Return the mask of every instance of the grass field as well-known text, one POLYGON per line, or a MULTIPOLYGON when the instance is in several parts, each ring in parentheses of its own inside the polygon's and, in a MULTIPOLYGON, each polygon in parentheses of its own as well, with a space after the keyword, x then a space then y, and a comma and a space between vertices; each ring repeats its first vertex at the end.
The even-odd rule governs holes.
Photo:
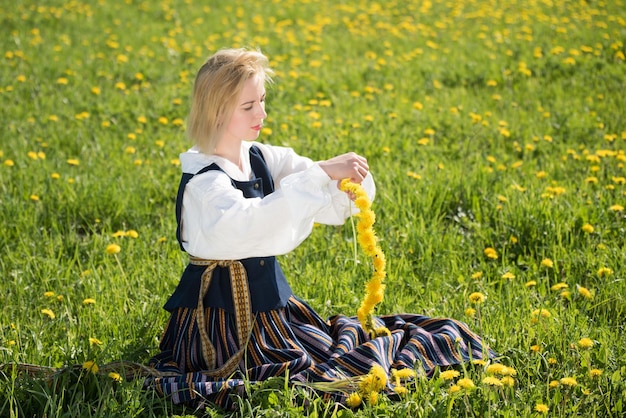
MULTIPOLYGON (((186 261, 175 240, 174 203, 180 172, 178 154, 190 146, 183 132, 194 74, 206 57, 221 47, 254 47, 268 54, 277 76, 268 93, 268 119, 260 141, 288 146, 317 160, 353 150, 366 156, 377 182, 376 227, 388 265, 387 290, 378 314, 408 312, 462 319, 502 355, 498 362, 516 370, 503 378, 485 364, 413 382, 406 397, 350 410, 310 398, 306 407, 301 406, 302 391, 274 380, 249 389, 251 394, 231 416, 406 416, 513 417, 550 416, 620 417, 626 411, 626 267, 626 3, 622 0, 588 1, 545 0, 233 1, 186 0, 14 1, 0 1, 0 206, 0 364, 25 363, 66 370, 48 381, 31 378, 5 365, 0 376, 0 417, 141 416, 156 417, 195 414, 142 389, 141 379, 125 381, 107 373, 105 365, 122 360, 143 364, 158 350, 158 340, 168 317, 161 307, 175 287, 186 261), (97 375, 81 367, 86 361, 101 366, 97 375), (474 388, 458 384, 460 378, 471 379, 474 388)), ((294 291, 325 316, 356 313, 370 269, 365 256, 355 261, 351 225, 339 228, 319 226, 301 247, 280 259, 294 291)), ((222 416, 222 411, 207 410, 206 416, 222 416)))

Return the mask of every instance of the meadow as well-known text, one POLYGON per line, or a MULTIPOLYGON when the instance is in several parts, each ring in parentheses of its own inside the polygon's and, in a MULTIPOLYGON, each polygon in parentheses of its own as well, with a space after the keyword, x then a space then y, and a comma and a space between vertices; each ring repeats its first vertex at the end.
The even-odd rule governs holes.
MULTIPOLYGON (((476 417, 623 416, 626 409, 626 230, 626 3, 622 0, 387 0, 253 0, 193 0, 5 1, 0 2, 0 231, 0 417, 197 416, 476 417), (190 146, 184 132, 194 74, 206 57, 222 47, 261 48, 277 73, 267 97, 268 118, 259 141, 289 147, 316 160, 351 151, 366 155, 377 183, 375 227, 387 260, 386 294, 377 314, 409 312, 462 319, 498 352, 506 373, 491 364, 477 364, 408 383, 408 395, 353 409, 333 404, 278 379, 251 386, 235 412, 181 408, 143 388, 141 379, 126 379, 105 366, 123 360, 143 365, 155 353, 168 315, 162 308, 187 262, 175 239, 174 201, 180 175, 178 155, 190 146), (48 378, 35 377, 9 364, 33 364, 48 370, 48 378)), ((355 314, 371 269, 366 256, 355 250, 351 222, 342 227, 319 226, 297 250, 279 258, 293 289, 322 315, 355 314)))

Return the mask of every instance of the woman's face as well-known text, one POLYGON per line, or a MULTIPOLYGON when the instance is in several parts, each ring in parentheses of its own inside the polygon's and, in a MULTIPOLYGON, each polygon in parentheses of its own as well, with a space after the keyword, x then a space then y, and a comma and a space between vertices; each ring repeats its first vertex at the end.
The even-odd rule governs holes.
POLYGON ((246 81, 240 94, 236 102, 235 107, 222 140, 230 141, 233 140, 239 141, 243 140, 248 141, 253 141, 257 139, 261 131, 264 119, 267 115, 265 111, 265 88, 264 77, 261 75, 257 75, 250 78, 246 81))

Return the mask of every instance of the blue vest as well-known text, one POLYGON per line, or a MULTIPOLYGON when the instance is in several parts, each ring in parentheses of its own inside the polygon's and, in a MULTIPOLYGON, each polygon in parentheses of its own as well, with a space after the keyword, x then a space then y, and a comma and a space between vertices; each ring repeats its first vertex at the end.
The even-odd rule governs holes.
MULTIPOLYGON (((285 307, 292 291, 275 257, 255 257, 240 260, 246 270, 253 312, 263 312, 285 307)), ((250 150, 250 162, 253 174, 253 180, 241 182, 231 179, 232 186, 243 192, 245 198, 265 197, 274 191, 274 182, 260 150, 253 145, 250 150)), ((200 266, 188 264, 175 291, 164 306, 165 310, 171 311, 178 307, 196 308, 201 279, 206 266, 200 266)), ((204 302, 204 307, 220 308, 232 313, 234 312, 229 271, 228 267, 216 267, 213 274, 204 302)), ((186 184, 196 175, 212 170, 222 170, 215 162, 194 174, 183 173, 178 191, 176 206, 177 232, 177 238, 180 246, 183 251, 181 235, 181 218, 183 197, 186 184)))

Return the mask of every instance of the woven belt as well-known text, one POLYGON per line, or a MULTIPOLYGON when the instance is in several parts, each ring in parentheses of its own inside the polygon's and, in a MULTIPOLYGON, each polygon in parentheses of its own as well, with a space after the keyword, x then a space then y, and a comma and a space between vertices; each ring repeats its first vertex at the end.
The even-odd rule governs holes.
POLYGON ((250 296, 246 272, 242 263, 237 260, 207 260, 194 257, 190 257, 190 264, 206 267, 201 277, 201 283, 196 312, 196 319, 201 341, 202 355, 210 370, 201 372, 212 377, 224 378, 229 376, 235 371, 247 345, 248 338, 252 330, 252 313, 250 296), (216 369, 216 358, 215 349, 209 338, 206 326, 204 306, 203 301, 210 284, 214 269, 219 266, 229 268, 235 317, 239 346, 239 350, 220 367, 216 369))

